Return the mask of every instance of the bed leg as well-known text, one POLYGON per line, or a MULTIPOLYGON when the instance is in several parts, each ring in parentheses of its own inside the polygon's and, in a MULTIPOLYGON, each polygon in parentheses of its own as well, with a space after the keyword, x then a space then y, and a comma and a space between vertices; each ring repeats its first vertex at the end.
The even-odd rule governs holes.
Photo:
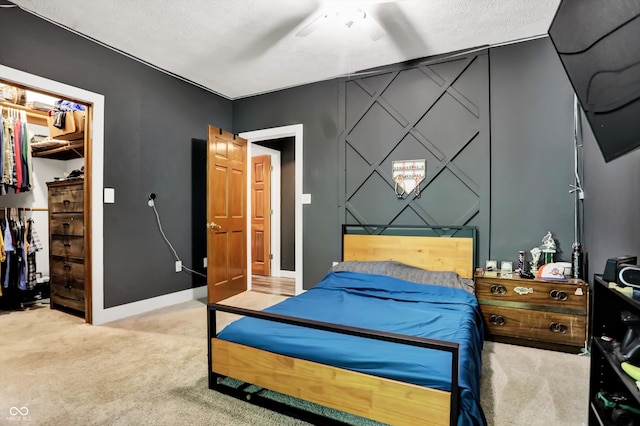
POLYGON ((217 377, 218 375, 213 372, 213 363, 212 354, 211 339, 217 334, 216 321, 216 310, 210 306, 208 306, 207 311, 207 331, 208 361, 207 365, 208 371, 208 383, 209 389, 214 389, 217 383, 217 377))
POLYGON ((457 348, 452 351, 452 371, 451 378, 452 376, 451 391, 451 400, 450 405, 451 409, 450 416, 450 425, 457 425, 458 420, 459 406, 459 386, 458 382, 459 378, 459 353, 457 348))

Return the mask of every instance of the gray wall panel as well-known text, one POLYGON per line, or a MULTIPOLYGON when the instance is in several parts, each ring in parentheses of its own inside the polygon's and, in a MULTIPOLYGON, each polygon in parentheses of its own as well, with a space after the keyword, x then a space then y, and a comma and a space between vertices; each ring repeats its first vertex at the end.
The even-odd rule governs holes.
POLYGON ((192 139, 207 139, 207 124, 232 129, 232 106, 231 102, 130 59, 15 8, 2 10, 0 14, 0 38, 4 42, 0 54, 0 64, 105 95, 105 160, 104 186, 116 188, 116 203, 104 206, 104 228, 105 308, 162 295, 192 287, 194 283, 187 273, 174 273, 173 256, 159 234, 153 212, 146 204, 148 192, 158 193, 157 206, 167 235, 184 261, 190 263, 192 256, 190 208, 192 199, 191 165, 192 139))
POLYGON ((449 63, 415 67, 381 75, 370 85, 368 79, 347 81, 345 91, 345 126, 341 143, 344 150, 346 221, 354 220, 363 224, 466 225, 473 220, 481 232, 479 257, 483 262, 488 254, 489 241, 490 189, 488 57, 485 53, 453 60, 449 63), (394 191, 396 187, 392 174, 392 161, 425 159, 427 164, 426 178, 421 184, 421 194, 409 193, 399 200, 394 191), (367 103, 363 98, 363 91, 371 98, 367 103))
POLYGON ((304 127, 303 168, 303 192, 311 194, 312 204, 303 206, 303 287, 309 288, 316 284, 327 272, 333 260, 339 260, 341 239, 337 206, 338 200, 337 191, 338 181, 337 136, 338 82, 334 80, 307 85, 263 95, 236 100, 233 105, 235 133, 302 123, 304 127))
POLYGON ((568 185, 573 183, 573 90, 550 40, 546 38, 492 49, 490 53, 491 93, 491 201, 491 259, 517 261, 518 250, 528 250, 539 245, 546 232, 551 231, 558 242, 559 258, 569 261, 574 235, 574 203, 568 185))
POLYGON ((585 251, 588 257, 588 280, 593 283, 593 274, 603 274, 607 258, 630 254, 640 257, 640 221, 637 216, 640 211, 640 151, 632 152, 606 164, 587 121, 583 117, 584 153, 584 175, 583 184, 585 193, 584 208, 585 251))

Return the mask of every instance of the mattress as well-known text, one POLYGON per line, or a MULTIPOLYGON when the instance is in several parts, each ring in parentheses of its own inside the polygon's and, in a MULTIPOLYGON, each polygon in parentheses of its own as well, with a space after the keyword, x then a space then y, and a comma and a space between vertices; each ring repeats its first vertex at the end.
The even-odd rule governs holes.
MULTIPOLYGON (((386 276, 353 272, 330 272, 316 286, 302 294, 288 299, 265 310, 272 313, 381 331, 453 342, 460 344, 459 354, 460 360, 459 379, 460 401, 459 425, 486 424, 479 400, 483 337, 482 321, 477 301, 474 295, 461 289, 410 282, 386 276)), ((218 334, 218 338, 276 353, 355 371, 447 391, 451 389, 451 353, 387 342, 246 317, 228 325, 218 334)))

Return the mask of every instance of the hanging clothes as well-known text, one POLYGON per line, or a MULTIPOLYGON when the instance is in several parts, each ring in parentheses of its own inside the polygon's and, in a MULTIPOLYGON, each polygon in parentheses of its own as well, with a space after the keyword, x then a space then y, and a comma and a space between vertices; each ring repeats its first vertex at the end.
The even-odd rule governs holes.
POLYGON ((11 188, 16 193, 28 191, 32 189, 32 163, 31 149, 29 143, 29 131, 27 126, 26 111, 16 111, 10 108, 2 109, 0 128, 0 195, 7 194, 11 188))
MULTIPOLYGON (((42 245, 34 227, 34 222, 32 218, 25 219, 21 213, 14 215, 12 214, 5 215, 5 219, 0 225, 2 229, 5 257, 4 261, 0 263, 2 287, 27 291, 35 289, 37 282, 36 252, 42 250, 42 245)), ((15 209, 9 209, 11 212, 15 209)))
POLYGON ((27 288, 33 289, 37 286, 37 281, 36 252, 43 250, 42 245, 38 236, 32 219, 28 219, 27 223, 26 244, 25 244, 27 251, 27 288))

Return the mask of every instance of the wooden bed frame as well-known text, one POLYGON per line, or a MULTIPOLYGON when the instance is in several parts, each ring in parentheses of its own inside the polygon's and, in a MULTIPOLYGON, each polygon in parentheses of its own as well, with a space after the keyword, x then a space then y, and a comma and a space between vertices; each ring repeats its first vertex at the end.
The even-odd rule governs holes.
MULTIPOLYGON (((459 345, 454 343, 321 322, 218 304, 209 304, 208 310, 209 366, 209 387, 292 416, 324 424, 343 424, 337 421, 257 395, 225 384, 223 378, 228 377, 253 385, 356 415, 389 424, 421 424, 427 420, 434 425, 457 424, 459 405, 458 379, 459 345), (451 372, 452 382, 450 392, 425 387, 343 369, 278 354, 230 342, 216 338, 216 311, 225 312, 345 334, 446 351, 452 354, 451 372)), ((472 227, 409 227, 344 225, 343 230, 343 260, 371 261, 376 260, 394 260, 425 269, 455 271, 465 278, 472 278, 475 265, 475 246, 476 230, 472 227)))

